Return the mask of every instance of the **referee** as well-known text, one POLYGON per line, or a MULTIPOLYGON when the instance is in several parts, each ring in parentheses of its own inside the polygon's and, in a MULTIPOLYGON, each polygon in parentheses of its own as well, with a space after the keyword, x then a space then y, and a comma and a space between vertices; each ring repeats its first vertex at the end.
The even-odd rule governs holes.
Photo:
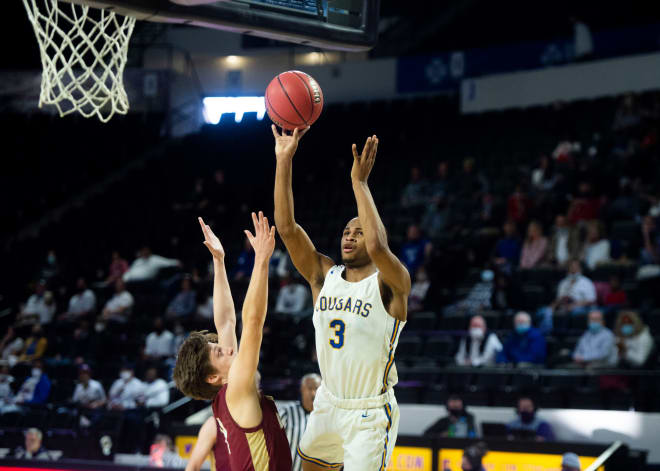
POLYGON ((301 394, 301 400, 288 403, 279 407, 280 416, 284 424, 287 438, 289 442, 292 456, 293 467, 292 471, 301 471, 301 459, 297 453, 297 448, 300 440, 306 427, 309 415, 313 409, 313 404, 316 392, 321 383, 321 378, 319 374, 311 373, 306 375, 302 378, 300 390, 301 394))

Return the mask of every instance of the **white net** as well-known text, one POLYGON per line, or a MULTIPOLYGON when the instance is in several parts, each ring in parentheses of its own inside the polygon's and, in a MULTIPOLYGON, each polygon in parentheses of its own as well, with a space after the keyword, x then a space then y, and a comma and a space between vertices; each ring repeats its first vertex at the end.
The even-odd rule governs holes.
POLYGON ((76 111, 86 117, 96 116, 103 122, 108 122, 115 113, 127 114, 129 104, 123 82, 123 73, 127 58, 128 44, 135 25, 135 18, 121 16, 109 11, 52 0, 22 0, 38 41, 43 69, 39 106, 52 105, 56 107, 61 117, 76 111))

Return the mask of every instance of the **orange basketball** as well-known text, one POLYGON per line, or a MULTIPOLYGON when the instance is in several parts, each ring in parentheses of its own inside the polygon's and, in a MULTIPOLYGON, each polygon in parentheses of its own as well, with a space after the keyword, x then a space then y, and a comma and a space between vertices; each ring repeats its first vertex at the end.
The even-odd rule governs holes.
POLYGON ((323 93, 317 82, 309 75, 300 71, 287 71, 276 76, 269 84, 265 93, 265 104, 269 118, 278 126, 287 130, 302 129, 314 123, 319 117, 323 107, 323 93))

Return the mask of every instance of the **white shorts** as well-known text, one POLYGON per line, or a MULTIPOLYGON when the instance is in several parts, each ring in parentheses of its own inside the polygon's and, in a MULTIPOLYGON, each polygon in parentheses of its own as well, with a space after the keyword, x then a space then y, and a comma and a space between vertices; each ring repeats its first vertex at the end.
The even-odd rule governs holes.
POLYGON ((399 410, 392 388, 379 397, 361 399, 339 399, 332 395, 322 383, 317 392, 314 402, 314 409, 308 420, 306 428, 298 447, 298 455, 304 460, 330 470, 338 470, 343 465, 345 471, 384 471, 391 457, 397 437, 399 421, 399 410))

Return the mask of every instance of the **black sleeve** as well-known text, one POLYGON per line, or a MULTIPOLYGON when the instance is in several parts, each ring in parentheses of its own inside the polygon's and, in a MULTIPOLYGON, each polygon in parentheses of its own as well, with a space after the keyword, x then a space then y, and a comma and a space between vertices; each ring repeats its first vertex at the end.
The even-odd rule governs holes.
POLYGON ((445 417, 440 419, 435 423, 425 430, 423 436, 430 436, 439 435, 448 430, 448 419, 449 418, 445 417))

